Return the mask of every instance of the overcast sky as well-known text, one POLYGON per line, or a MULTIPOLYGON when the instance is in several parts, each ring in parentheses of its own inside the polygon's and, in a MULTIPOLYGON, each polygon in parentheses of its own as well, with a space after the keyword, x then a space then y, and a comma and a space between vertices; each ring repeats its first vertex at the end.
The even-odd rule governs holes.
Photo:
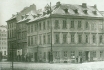
POLYGON ((16 12, 20 12, 24 7, 29 6, 32 4, 35 4, 37 7, 37 9, 43 9, 45 5, 50 3, 50 1, 52 5, 53 5, 57 4, 55 3, 59 1, 62 3, 71 4, 80 4, 81 5, 83 3, 87 3, 89 5, 93 6, 95 3, 97 6, 97 7, 100 11, 104 11, 104 0, 0 0, 0 25, 6 25, 6 21, 13 15, 11 14, 16 14, 16 12))

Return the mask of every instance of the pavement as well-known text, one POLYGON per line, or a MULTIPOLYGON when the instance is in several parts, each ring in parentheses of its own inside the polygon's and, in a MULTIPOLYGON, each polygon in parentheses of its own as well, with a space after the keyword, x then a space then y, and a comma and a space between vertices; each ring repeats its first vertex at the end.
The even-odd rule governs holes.
MULTIPOLYGON (((50 63, 52 64, 48 63, 34 63, 20 62, 15 62, 13 63, 14 67, 13 65, 14 69, 12 70, 104 70, 104 61, 99 61, 97 62, 88 62, 77 64, 73 63, 75 64, 71 63, 50 63)), ((0 62, 0 70, 11 70, 12 68, 11 69, 12 63, 10 62, 0 62)))

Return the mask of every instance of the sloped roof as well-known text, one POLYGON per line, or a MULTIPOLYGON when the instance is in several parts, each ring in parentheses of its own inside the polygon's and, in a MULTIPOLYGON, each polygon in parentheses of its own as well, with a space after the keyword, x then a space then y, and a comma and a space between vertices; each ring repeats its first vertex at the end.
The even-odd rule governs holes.
MULTIPOLYGON (((99 11, 97 10, 98 9, 93 6, 88 6, 87 4, 85 9, 85 7, 82 7, 82 5, 66 4, 60 4, 57 8, 57 5, 55 5, 51 7, 52 11, 51 15, 61 15, 64 16, 62 15, 66 16, 65 15, 69 16, 73 16, 84 17, 99 17, 97 18, 102 17, 103 17, 99 11), (67 14, 64 9, 67 9, 68 10, 67 14), (87 13, 84 12, 84 10, 87 10, 87 13), (78 12, 77 14, 75 11, 76 9, 78 12), (95 11, 96 13, 97 14, 94 13, 95 11)), ((42 13, 42 15, 31 20, 28 22, 36 21, 40 19, 47 18, 50 16, 49 12, 48 15, 46 10, 42 11, 46 13, 44 16, 42 13)))
POLYGON ((65 15, 71 15, 75 16, 73 15, 79 16, 83 16, 96 17, 102 17, 102 16, 97 9, 96 9, 92 6, 88 6, 87 4, 87 8, 83 8, 82 5, 78 5, 66 4, 61 4, 60 6, 56 8, 56 7, 55 5, 53 9, 52 7, 52 12, 53 10, 52 14, 56 14, 65 15), (64 10, 64 9, 68 9, 68 13, 70 14, 66 14, 64 10), (78 14, 75 13, 74 10, 78 9, 76 10, 78 10, 78 14), (87 10, 87 14, 86 14, 82 11, 87 10), (96 11, 97 14, 94 14, 93 11, 96 11))

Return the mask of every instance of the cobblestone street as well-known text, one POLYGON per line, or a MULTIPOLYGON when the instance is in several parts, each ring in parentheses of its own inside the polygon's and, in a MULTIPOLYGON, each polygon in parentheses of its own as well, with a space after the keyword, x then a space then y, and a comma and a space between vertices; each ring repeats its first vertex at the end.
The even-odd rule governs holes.
MULTIPOLYGON (((104 61, 102 62, 92 62, 79 64, 75 64, 65 63, 59 63, 61 64, 57 63, 52 63, 54 64, 46 63, 26 63, 22 62, 24 63, 20 62, 14 62, 14 70, 104 70, 104 61)), ((11 65, 11 62, 0 62, 0 66, 1 70, 11 70, 11 67, 10 69, 11 65)))

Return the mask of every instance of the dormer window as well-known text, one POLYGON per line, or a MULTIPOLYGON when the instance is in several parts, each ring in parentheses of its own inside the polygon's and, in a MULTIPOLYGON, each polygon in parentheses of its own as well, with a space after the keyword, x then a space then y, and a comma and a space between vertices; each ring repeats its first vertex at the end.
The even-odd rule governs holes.
POLYGON ((84 13, 87 14, 88 14, 87 10, 83 10, 84 13))
POLYGON ((93 14, 97 15, 97 11, 92 11, 93 14))
POLYGON ((24 16, 22 14, 21 18, 24 19, 24 16))
POLYGON ((64 9, 65 13, 68 13, 68 9, 64 9))
POLYGON ((74 11, 77 15, 78 11, 76 8, 74 11))

